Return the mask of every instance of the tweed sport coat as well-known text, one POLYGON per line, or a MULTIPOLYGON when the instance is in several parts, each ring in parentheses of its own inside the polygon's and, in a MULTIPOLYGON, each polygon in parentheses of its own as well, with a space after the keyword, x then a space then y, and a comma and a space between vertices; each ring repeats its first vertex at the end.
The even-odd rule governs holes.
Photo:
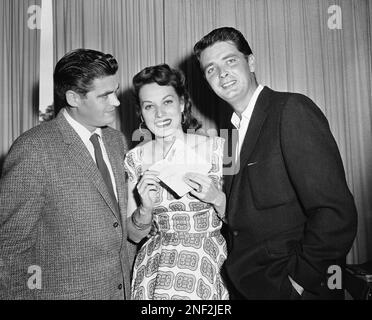
POLYGON ((0 186, 0 299, 130 299, 130 274, 134 256, 135 246, 127 242, 126 215, 126 185, 123 163, 126 150, 124 136, 118 131, 108 127, 102 129, 103 139, 113 171, 116 183, 120 213, 115 209, 106 186, 95 163, 81 139, 60 112, 56 118, 33 128, 20 136, 13 144, 5 161, 0 186))

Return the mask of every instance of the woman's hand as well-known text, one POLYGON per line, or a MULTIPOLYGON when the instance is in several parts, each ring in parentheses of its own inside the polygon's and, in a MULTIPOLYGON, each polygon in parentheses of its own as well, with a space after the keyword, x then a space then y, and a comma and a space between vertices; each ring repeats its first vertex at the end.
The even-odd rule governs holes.
POLYGON ((201 201, 212 204, 217 212, 220 218, 224 220, 226 205, 226 197, 224 193, 216 187, 212 179, 208 176, 197 173, 187 173, 184 177, 185 183, 189 185, 192 189, 190 193, 201 201))
POLYGON ((209 203, 213 205, 222 192, 218 190, 214 183, 212 179, 206 175, 201 174, 197 173, 190 172, 185 174, 184 179, 185 183, 189 185, 193 190, 190 191, 191 194, 199 199, 204 202, 209 203))
POLYGON ((161 181, 157 177, 159 174, 159 172, 151 170, 147 170, 142 176, 138 183, 136 187, 141 200, 142 208, 141 212, 145 211, 146 212, 151 212, 155 204, 156 198, 156 194, 160 187, 159 182, 161 181))

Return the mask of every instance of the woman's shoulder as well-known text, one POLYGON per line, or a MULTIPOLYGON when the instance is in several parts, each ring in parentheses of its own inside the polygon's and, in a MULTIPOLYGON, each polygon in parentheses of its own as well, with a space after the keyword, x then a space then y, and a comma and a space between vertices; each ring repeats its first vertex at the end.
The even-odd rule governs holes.
POLYGON ((126 162, 129 162, 133 164, 137 164, 137 163, 141 162, 142 158, 143 158, 144 146, 146 144, 140 144, 136 146, 128 151, 125 156, 126 162))
POLYGON ((142 173, 149 166, 148 161, 146 157, 146 151, 144 150, 148 149, 152 145, 152 141, 147 141, 147 142, 139 144, 127 152, 125 157, 124 164, 124 165, 127 169, 127 171, 132 171, 133 177, 135 176, 139 177, 142 173))
POLYGON ((221 137, 217 136, 210 136, 195 134, 187 134, 187 144, 192 148, 213 146, 213 150, 219 149, 219 148, 223 147, 225 139, 221 137))
POLYGON ((187 145, 193 149, 197 154, 203 157, 208 161, 212 161, 213 157, 217 156, 218 157, 222 156, 223 152, 224 143, 224 139, 217 136, 208 136, 195 134, 191 134, 186 138, 188 138, 187 145))
POLYGON ((152 147, 153 143, 153 140, 149 140, 151 141, 146 141, 142 142, 134 147, 127 152, 127 156, 129 154, 141 155, 152 147))
POLYGON ((129 151, 129 157, 133 160, 131 161, 137 165, 137 166, 141 166, 142 170, 145 171, 155 163, 155 153, 154 155, 155 147, 155 142, 154 140, 150 140, 145 142, 138 145, 134 148, 129 151))

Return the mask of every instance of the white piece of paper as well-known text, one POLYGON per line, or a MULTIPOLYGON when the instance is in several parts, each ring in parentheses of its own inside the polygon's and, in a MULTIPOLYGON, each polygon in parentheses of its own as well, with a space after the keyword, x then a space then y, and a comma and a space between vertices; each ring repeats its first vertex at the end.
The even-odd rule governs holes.
POLYGON ((160 173, 158 178, 181 197, 193 189, 183 181, 184 175, 188 172, 194 172, 207 175, 211 168, 211 164, 197 154, 181 140, 177 139, 172 146, 164 159, 159 161, 152 165, 149 169, 157 171, 160 173))

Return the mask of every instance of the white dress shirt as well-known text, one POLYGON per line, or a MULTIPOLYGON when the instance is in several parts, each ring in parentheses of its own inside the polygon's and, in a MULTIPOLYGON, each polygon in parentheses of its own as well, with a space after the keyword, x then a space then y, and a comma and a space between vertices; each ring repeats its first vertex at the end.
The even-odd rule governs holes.
POLYGON ((263 88, 265 88, 261 85, 258 85, 249 102, 247 107, 245 109, 241 114, 241 116, 239 116, 235 111, 233 114, 231 118, 231 122, 238 131, 238 141, 236 159, 237 159, 240 154, 242 146, 248 127, 253 111, 259 95, 263 88))
POLYGON ((68 122, 73 128, 79 136, 87 148, 94 161, 96 162, 95 156, 94 147, 90 139, 91 135, 95 133, 98 134, 99 138, 98 140, 102 151, 102 155, 110 174, 110 176, 112 183, 114 192, 117 200, 118 199, 117 195, 116 184, 112 169, 102 138, 102 132, 101 128, 97 128, 94 132, 91 132, 81 124, 71 117, 66 109, 63 109, 63 114, 68 122))

